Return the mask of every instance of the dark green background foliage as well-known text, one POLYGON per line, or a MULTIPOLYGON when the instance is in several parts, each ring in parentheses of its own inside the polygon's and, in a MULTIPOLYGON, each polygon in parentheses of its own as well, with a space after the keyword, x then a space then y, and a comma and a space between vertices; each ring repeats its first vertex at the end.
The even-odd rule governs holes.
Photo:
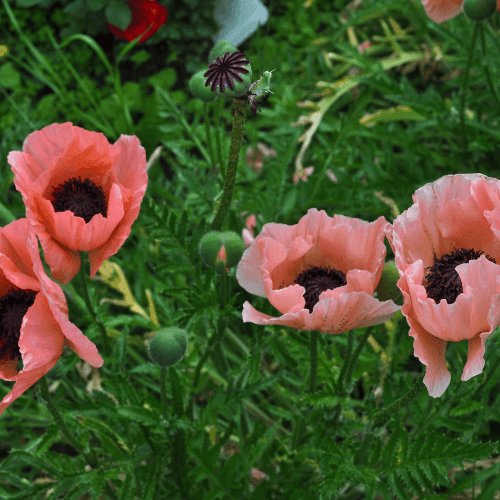
MULTIPOLYGON (((102 281, 92 280, 92 296, 111 338, 112 353, 97 372, 103 391, 86 392, 77 357, 68 349, 47 376, 53 397, 71 431, 99 461, 100 467, 85 471, 85 458, 63 440, 35 384, 3 414, 0 429, 0 499, 335 499, 446 499, 478 487, 476 499, 491 500, 500 488, 498 453, 500 405, 497 375, 498 334, 487 341, 484 372, 466 382, 459 381, 467 355, 467 342, 448 343, 447 360, 453 380, 442 398, 430 398, 424 386, 412 402, 377 430, 369 428, 378 413, 408 391, 426 368, 415 358, 406 320, 398 312, 391 321, 374 328, 353 372, 349 396, 338 398, 336 381, 345 357, 349 334, 319 336, 318 393, 308 396, 309 334, 281 327, 264 327, 242 322, 241 310, 245 299, 265 314, 277 313, 266 299, 252 296, 238 285, 233 268, 229 274, 230 300, 221 307, 221 279, 198 258, 199 241, 208 232, 215 199, 221 189, 231 127, 231 101, 216 100, 205 115, 203 103, 191 98, 188 77, 205 66, 216 28, 211 1, 161 2, 169 9, 169 20, 153 37, 122 54, 127 42, 113 38, 105 25, 105 11, 118 2, 72 0, 8 1, 20 29, 1 11, 0 43, 9 47, 9 54, 0 59, 0 216, 3 225, 26 214, 6 159, 9 151, 20 150, 27 135, 52 123, 70 121, 89 130, 102 131, 112 143, 122 134, 137 134, 149 156, 161 145, 161 156, 148 170, 149 184, 140 214, 121 250, 109 260, 121 266, 136 301, 147 311, 150 290, 160 325, 184 327, 189 333, 189 352, 168 376, 169 405, 167 421, 160 417, 160 369, 149 361, 144 340, 156 325, 117 302, 124 297, 102 281), (223 374, 212 340, 220 329, 223 333, 221 345, 229 366, 223 374), (181 388, 184 412, 177 414, 171 390, 181 388), (249 478, 253 467, 269 476, 251 488, 249 478), (196 382, 195 368, 206 351, 209 355, 196 382), (64 40, 79 33, 92 37, 97 45, 78 39, 64 40), (184 436, 184 456, 175 455, 179 436, 184 436), (95 51, 100 46, 111 67, 95 51)), ((363 1, 356 7, 343 0, 311 2, 269 0, 270 21, 239 47, 251 60, 255 77, 273 69, 272 93, 261 100, 258 115, 248 113, 232 209, 223 228, 241 234, 246 214, 257 215, 256 235, 268 221, 295 225, 310 207, 371 221, 383 214, 390 223, 396 217, 389 198, 400 212, 410 207, 415 189, 444 175, 475 172, 498 178, 499 110, 488 87, 483 65, 488 65, 494 82, 500 81, 498 13, 485 26, 486 59, 478 42, 474 50, 467 92, 466 149, 460 119, 460 91, 474 24, 462 15, 441 25, 429 20, 418 0, 363 1), (299 103, 321 101, 324 85, 348 77, 356 77, 360 85, 337 100, 324 115, 303 159, 303 166, 316 168, 306 182, 292 183, 296 159, 302 145, 298 138, 310 127, 295 123, 315 109, 299 103), (408 106, 422 117, 414 120, 394 119, 367 126, 360 121, 365 115, 400 105, 408 106), (260 141, 277 152, 257 174, 244 162, 245 150, 260 141), (397 50, 427 54, 418 64, 403 64, 384 72, 381 64, 397 50), (361 54, 349 40, 350 28, 359 42, 370 41, 373 48, 361 54), (390 17, 405 31, 396 35, 390 17), (338 178, 335 183, 325 175, 328 169, 338 178)), ((99 347, 98 330, 73 284, 65 286, 70 318, 99 347)), ((1 382, 1 398, 11 390, 10 382, 1 382)), ((355 345, 365 329, 354 333, 355 345)))

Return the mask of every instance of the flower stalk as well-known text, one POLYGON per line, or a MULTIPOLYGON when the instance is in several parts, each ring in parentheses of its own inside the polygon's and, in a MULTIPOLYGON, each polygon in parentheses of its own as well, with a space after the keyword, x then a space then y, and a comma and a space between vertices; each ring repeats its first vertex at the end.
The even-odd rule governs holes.
POLYGON ((223 189, 222 197, 211 225, 211 229, 221 231, 224 220, 229 210, 233 195, 238 163, 242 140, 243 131, 246 117, 246 112, 248 105, 248 99, 244 97, 242 98, 234 98, 233 120, 230 147, 227 167, 223 189))
POLYGON ((464 74, 464 78, 461 90, 460 101, 460 119, 462 134, 463 149, 464 159, 465 160, 467 154, 467 150, 468 144, 467 137, 465 131, 465 98, 467 90, 468 82, 472 60, 472 57, 476 40, 479 31, 479 27, 480 23, 475 22, 474 28, 466 66, 464 74))
POLYGON ((103 345, 103 350, 105 355, 109 355, 109 347, 106 329, 99 314, 95 310, 91 302, 86 280, 85 252, 80 252, 81 260, 81 266, 79 272, 78 271, 81 292, 83 293, 83 298, 89 312, 98 326, 100 332, 103 345))
POLYGON ((318 353, 318 331, 312 331, 310 338, 310 358, 311 356, 310 365, 310 382, 309 391, 312 395, 316 391, 317 375, 318 353))

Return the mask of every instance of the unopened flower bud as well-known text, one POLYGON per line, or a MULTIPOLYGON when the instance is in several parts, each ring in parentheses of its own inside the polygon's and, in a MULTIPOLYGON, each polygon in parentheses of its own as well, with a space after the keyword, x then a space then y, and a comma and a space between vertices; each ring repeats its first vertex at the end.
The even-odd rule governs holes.
POLYGON ((217 97, 216 93, 211 91, 210 87, 205 86, 206 78, 204 75, 205 70, 200 70, 192 76, 189 82, 189 87, 193 95, 199 99, 205 102, 211 102, 217 97))
POLYGON ((391 300, 399 305, 402 304, 403 299, 401 291, 397 286, 397 282, 399 279, 399 274, 395 262, 387 262, 384 266, 379 284, 376 289, 377 297, 381 301, 391 300))
POLYGON ((234 232, 222 232, 212 231, 204 236, 200 243, 199 249, 201 257, 204 263, 210 267, 214 268, 217 274, 222 274, 230 268, 238 264, 246 248, 240 236, 234 232))
POLYGON ((187 349, 188 339, 187 333, 185 330, 175 327, 168 327, 161 330, 148 342, 148 353, 151 360, 159 366, 167 368, 173 366, 181 360, 185 354, 187 349))
POLYGON ((467 17, 474 21, 482 21, 492 16, 496 12, 497 8, 497 0, 465 0, 463 4, 463 10, 467 17))

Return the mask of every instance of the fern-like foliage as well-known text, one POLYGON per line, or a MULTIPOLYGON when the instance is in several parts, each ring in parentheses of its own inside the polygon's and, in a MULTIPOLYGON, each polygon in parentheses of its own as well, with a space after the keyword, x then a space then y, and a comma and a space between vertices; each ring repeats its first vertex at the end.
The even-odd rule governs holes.
MULTIPOLYGON (((373 446, 368 462, 377 474, 379 482, 384 482, 389 485, 393 495, 402 500, 409 500, 413 494, 421 497, 434 491, 435 486, 448 484, 449 480, 447 475, 451 465, 462 465, 462 461, 472 461, 491 456, 498 443, 464 443, 444 435, 430 434, 423 433, 412 440, 407 430, 398 424, 383 447, 379 443, 373 446)), ((385 497, 383 485, 378 491, 385 497)))

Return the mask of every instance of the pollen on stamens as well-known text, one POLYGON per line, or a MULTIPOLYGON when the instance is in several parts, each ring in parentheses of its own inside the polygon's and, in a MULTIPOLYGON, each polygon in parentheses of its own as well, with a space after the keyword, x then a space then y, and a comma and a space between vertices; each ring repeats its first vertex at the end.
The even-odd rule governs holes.
POLYGON ((35 300, 37 292, 32 290, 13 289, 4 294, 0 299, 0 361, 11 360, 17 359, 21 356, 18 343, 19 341, 21 327, 24 316, 35 300))

